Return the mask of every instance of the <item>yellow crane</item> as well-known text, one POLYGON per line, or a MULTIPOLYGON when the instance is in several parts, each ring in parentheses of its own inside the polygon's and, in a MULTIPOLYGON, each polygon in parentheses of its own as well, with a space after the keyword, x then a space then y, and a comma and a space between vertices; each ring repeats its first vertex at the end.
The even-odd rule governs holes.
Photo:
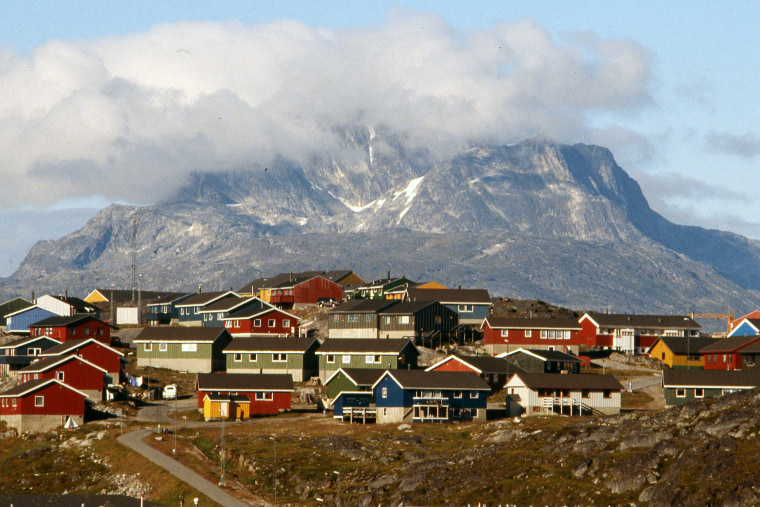
POLYGON ((725 319, 727 320, 726 334, 727 334, 732 330, 732 325, 735 319, 735 313, 731 311, 730 303, 726 314, 716 314, 710 313, 698 314, 691 311, 690 316, 692 319, 699 318, 725 319))

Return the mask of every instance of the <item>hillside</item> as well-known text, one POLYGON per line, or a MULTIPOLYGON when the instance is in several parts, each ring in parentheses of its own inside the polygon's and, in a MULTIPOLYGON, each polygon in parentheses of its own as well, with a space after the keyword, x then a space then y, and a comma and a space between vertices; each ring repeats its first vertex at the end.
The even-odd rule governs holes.
POLYGON ((131 288, 133 230, 137 226, 135 258, 143 289, 180 290, 235 288, 254 278, 279 272, 313 269, 352 269, 370 280, 390 271, 417 280, 433 280, 451 286, 488 288, 493 296, 538 299, 578 310, 666 313, 723 311, 728 304, 739 312, 760 307, 760 243, 733 234, 672 224, 650 209, 639 187, 604 148, 584 145, 568 146, 534 140, 508 146, 475 146, 442 161, 427 152, 406 150, 402 141, 387 133, 370 137, 360 130, 345 133, 346 150, 328 160, 316 158, 302 166, 284 158, 271 167, 247 167, 234 171, 197 173, 181 192, 147 208, 113 205, 101 211, 85 227, 58 240, 37 243, 14 274, 0 281, 0 289, 6 294, 61 292, 83 295, 96 286, 131 288))

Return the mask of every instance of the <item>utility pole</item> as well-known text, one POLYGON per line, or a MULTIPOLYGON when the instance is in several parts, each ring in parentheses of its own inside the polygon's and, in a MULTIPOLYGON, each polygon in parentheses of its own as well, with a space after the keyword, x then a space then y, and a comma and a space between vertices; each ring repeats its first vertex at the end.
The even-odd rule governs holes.
POLYGON ((131 263, 132 273, 132 301, 136 300, 135 299, 135 292, 137 284, 136 265, 136 246, 137 234, 138 218, 133 218, 132 239, 131 263))

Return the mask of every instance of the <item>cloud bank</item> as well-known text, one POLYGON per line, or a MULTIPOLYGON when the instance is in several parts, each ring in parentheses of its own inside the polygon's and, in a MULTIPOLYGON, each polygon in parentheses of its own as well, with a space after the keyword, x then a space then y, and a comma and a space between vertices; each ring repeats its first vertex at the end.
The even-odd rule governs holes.
POLYGON ((182 185, 190 172, 228 169, 269 160, 278 153, 296 159, 338 148, 331 128, 353 124, 386 128, 404 135, 412 144, 446 152, 478 141, 513 142, 537 135, 564 142, 635 138, 614 125, 607 131, 592 127, 594 115, 634 112, 649 104, 650 54, 630 40, 600 39, 591 33, 570 34, 561 43, 531 20, 496 24, 486 31, 458 32, 436 15, 396 10, 383 24, 357 29, 327 30, 285 20, 251 27, 236 23, 187 22, 155 26, 146 32, 92 41, 49 41, 28 56, 0 52, 0 167, 6 191, 1 205, 8 208, 33 202, 41 206, 94 194, 115 201, 149 204, 182 185))

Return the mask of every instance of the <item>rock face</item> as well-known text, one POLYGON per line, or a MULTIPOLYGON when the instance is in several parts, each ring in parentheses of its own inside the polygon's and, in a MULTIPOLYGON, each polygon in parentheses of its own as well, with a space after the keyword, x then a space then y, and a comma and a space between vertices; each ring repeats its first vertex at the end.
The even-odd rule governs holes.
POLYGON ((610 152, 602 147, 529 141, 510 146, 477 146, 445 159, 405 149, 403 142, 390 135, 371 135, 359 129, 345 132, 345 149, 331 158, 316 158, 302 165, 285 159, 269 167, 250 167, 230 172, 196 174, 182 191, 158 205, 140 208, 116 205, 104 209, 82 229, 59 240, 35 244, 16 273, 0 282, 3 293, 56 292, 84 293, 95 287, 131 288, 133 223, 137 222, 136 251, 137 268, 145 289, 192 290, 202 283, 208 290, 241 286, 252 278, 292 270, 349 268, 370 279, 391 269, 395 274, 447 284, 487 288, 495 295, 540 299, 572 308, 654 312, 723 311, 728 303, 741 312, 760 304, 760 244, 733 234, 671 224, 650 209, 637 183, 619 167, 610 152))

